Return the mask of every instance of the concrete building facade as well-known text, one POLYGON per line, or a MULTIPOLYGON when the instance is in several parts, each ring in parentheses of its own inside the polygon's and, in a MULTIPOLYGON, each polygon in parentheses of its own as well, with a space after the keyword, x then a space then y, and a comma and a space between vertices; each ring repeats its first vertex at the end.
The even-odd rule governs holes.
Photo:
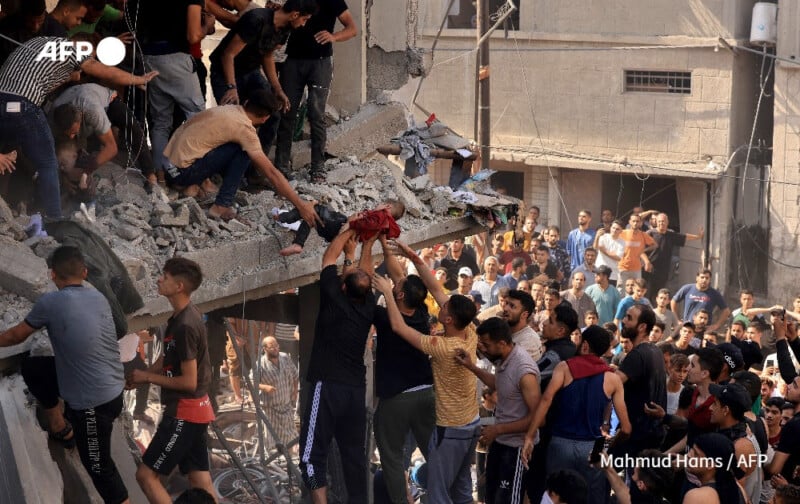
POLYGON ((794 298, 798 296, 797 280, 793 272, 800 267, 800 170, 800 65, 792 62, 800 59, 800 35, 797 29, 800 18, 800 7, 796 2, 779 1, 777 56, 787 59, 776 61, 774 89, 774 128, 770 191, 768 206, 770 229, 768 256, 769 271, 768 276, 769 287, 776 301, 790 306, 794 298))
MULTIPOLYGON (((543 222, 559 225, 564 235, 574 226, 578 209, 587 208, 599 219, 601 209, 608 208, 624 219, 635 204, 668 212, 673 229, 693 233, 704 226, 710 239, 704 243, 692 242, 680 251, 681 267, 675 285, 692 280, 699 264, 710 263, 717 286, 734 288, 750 285, 752 275, 766 275, 765 257, 753 257, 745 243, 732 239, 733 230, 745 228, 751 236, 766 236, 765 188, 753 181, 737 185, 736 179, 747 165, 747 179, 759 179, 766 163, 763 154, 772 142, 771 93, 761 95, 759 118, 755 113, 764 79, 770 87, 769 69, 760 56, 736 48, 748 44, 754 0, 679 0, 674 2, 618 0, 611 2, 560 2, 556 0, 516 0, 518 24, 499 28, 491 38, 491 168, 500 170, 496 182, 527 203, 540 206, 543 222)), ((410 77, 386 89, 391 97, 411 105, 419 120, 431 112, 464 137, 475 138, 475 30, 466 26, 475 10, 471 1, 457 0, 447 13, 448 0, 419 3, 408 1, 369 4, 368 31, 377 14, 382 19, 397 19, 417 6, 413 22, 382 25, 389 34, 367 32, 367 72, 372 68, 370 48, 406 40, 408 50, 421 50, 427 73, 415 105, 410 103, 420 79, 410 77), (444 18, 445 27, 432 52, 438 29, 444 18)), ((438 173, 435 165, 433 179, 444 183, 447 175, 438 173)), ((765 295, 766 280, 754 287, 765 295)), ((375 94, 368 82, 366 95, 375 94)))

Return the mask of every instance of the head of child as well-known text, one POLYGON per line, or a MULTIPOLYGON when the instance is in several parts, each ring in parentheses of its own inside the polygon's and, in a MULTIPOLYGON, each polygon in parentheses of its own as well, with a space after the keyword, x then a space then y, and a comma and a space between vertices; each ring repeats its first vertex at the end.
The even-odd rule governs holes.
POLYGON ((685 381, 688 373, 689 359, 685 354, 679 353, 671 354, 670 365, 668 369, 668 379, 675 384, 680 384, 685 381))
POLYGON ((398 200, 389 200, 381 206, 386 209, 387 209, 392 217, 396 220, 398 220, 404 216, 406 208, 404 204, 398 200))

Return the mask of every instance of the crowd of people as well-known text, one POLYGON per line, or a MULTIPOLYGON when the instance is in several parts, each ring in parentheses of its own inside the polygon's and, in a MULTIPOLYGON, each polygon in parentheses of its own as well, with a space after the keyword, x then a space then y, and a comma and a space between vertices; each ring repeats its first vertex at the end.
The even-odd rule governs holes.
MULTIPOLYGON (((321 179, 325 148, 324 110, 332 74, 332 44, 354 38, 357 28, 344 0, 273 0, 263 8, 248 0, 121 1, 63 0, 48 14, 43 0, 25 0, 12 11, 0 0, 0 184, 7 185, 12 172, 21 188, 36 187, 35 202, 48 219, 58 219, 73 204, 93 198, 93 173, 123 146, 150 186, 165 182, 191 196, 213 196, 210 217, 234 219, 234 195, 243 183, 268 183, 296 208, 277 219, 304 221, 286 256, 300 252, 312 227, 330 243, 321 260, 319 309, 307 374, 302 378, 272 335, 264 339, 258 388, 281 445, 295 433, 293 413, 304 378, 299 453, 303 482, 314 503, 326 503, 328 453, 335 438, 341 456, 349 503, 368 502, 367 395, 377 395, 374 432, 382 473, 374 501, 408 504, 410 455, 417 447, 425 460, 427 502, 463 504, 478 499, 488 503, 681 502, 798 504, 800 497, 800 381, 798 375, 800 296, 789 310, 780 304, 756 308, 752 290, 739 292, 740 307, 731 311, 724 295, 711 286, 712 271, 701 267, 695 281, 671 293, 668 287, 677 249, 705 235, 671 231, 667 214, 635 207, 625 223, 604 209, 597 227, 589 210, 581 210, 565 241, 558 226, 540 224, 537 206, 518 216, 506 231, 485 233, 415 252, 399 240, 402 205, 392 202, 350 218, 301 199, 291 187, 291 147, 304 88, 311 131, 310 179, 321 179), (115 35, 139 49, 119 69, 71 53, 52 61, 38 57, 49 44, 99 40, 99 35, 115 35), (200 43, 218 21, 231 29, 203 65, 200 43), (366 391, 365 347, 375 349, 375 391, 366 391), (204 90, 208 76, 217 106, 207 107, 204 90), (377 269, 371 255, 377 241, 385 258, 377 269), (266 155, 277 138, 274 162, 266 155), (221 175, 219 188, 209 179, 221 175)), ((153 384, 162 388, 162 417, 135 477, 151 503, 172 501, 159 479, 178 466, 196 494, 215 500, 209 472, 206 428, 214 418, 213 368, 205 322, 190 297, 203 281, 199 265, 177 257, 166 262, 157 288, 175 310, 161 336, 162 356, 146 369, 126 369, 120 362, 116 330, 107 299, 83 283, 88 274, 81 250, 64 245, 48 261, 57 291, 41 297, 23 322, 0 335, 0 347, 16 344, 47 327, 55 357, 28 357, 22 366, 23 379, 45 412, 49 436, 69 449, 74 446, 104 502, 127 503, 129 495, 109 451, 112 425, 122 410, 122 391, 153 384)))
POLYGON ((127 151, 127 165, 140 169, 146 187, 167 186, 183 194, 214 201, 207 214, 226 221, 235 217, 234 194, 243 185, 269 186, 288 200, 310 226, 317 218, 312 203, 301 199, 288 183, 298 168, 291 165, 291 150, 300 109, 311 125, 311 161, 307 172, 311 180, 321 180, 325 157, 326 135, 324 113, 332 76, 332 44, 352 39, 358 30, 345 0, 269 0, 264 7, 250 0, 186 0, 166 3, 153 0, 60 0, 51 13, 46 11, 45 0, 2 1, 0 11, 0 191, 13 207, 20 203, 43 213, 46 219, 57 219, 95 198, 97 168, 127 151), (106 66, 94 56, 81 57, 72 45, 87 42, 96 48, 102 37, 113 36, 127 43, 127 55, 119 66, 106 66), (202 39, 214 32, 217 20, 230 29, 210 55, 210 69, 205 67, 201 47, 202 39), (205 103, 207 80, 217 104, 205 103), (306 88, 309 92, 304 107, 300 107, 306 88), (274 162, 267 157, 274 143, 274 162))
POLYGON ((788 311, 782 305, 754 308, 752 291, 741 291, 741 307, 731 312, 723 295, 711 286, 711 271, 701 267, 694 282, 671 293, 668 287, 675 248, 704 234, 686 235, 669 230, 667 215, 653 211, 652 228, 641 231, 643 209, 635 209, 626 229, 610 215, 599 229, 592 228, 590 211, 581 210, 577 227, 562 245, 558 227, 538 227, 538 209, 532 208, 518 229, 472 236, 418 251, 380 236, 384 260, 376 269, 371 257, 372 241, 365 241, 357 264, 355 242, 345 232, 336 238, 323 259, 323 295, 308 376, 308 405, 302 418, 301 463, 307 484, 324 503, 326 449, 334 438, 339 446, 357 443, 357 449, 342 452, 350 502, 366 502, 366 459, 363 431, 365 369, 361 356, 371 333, 375 338, 375 393, 379 399, 375 417, 375 433, 382 471, 374 502, 409 503, 409 454, 418 447, 426 462, 427 502, 473 503, 475 490, 479 502, 763 502, 796 503, 800 497, 800 381, 797 372, 799 297, 788 311), (616 235, 622 240, 616 253, 602 237, 616 235), (334 277, 336 257, 345 254, 343 275, 334 277))

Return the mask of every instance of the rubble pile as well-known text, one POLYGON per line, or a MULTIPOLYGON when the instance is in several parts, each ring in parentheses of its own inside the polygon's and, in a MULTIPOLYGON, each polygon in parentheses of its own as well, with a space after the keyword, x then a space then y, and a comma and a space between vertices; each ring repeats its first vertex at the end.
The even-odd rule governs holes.
MULTIPOLYGON (((162 264, 170 257, 255 239, 267 239, 275 244, 261 255, 275 255, 261 259, 262 264, 273 262, 286 264, 296 258, 287 259, 278 255, 276 251, 292 242, 293 234, 277 224, 272 215, 273 208, 291 209, 287 202, 270 190, 249 190, 236 192, 236 204, 241 218, 225 222, 209 219, 204 208, 213 202, 181 197, 173 191, 164 192, 160 187, 148 192, 139 173, 109 163, 98 171, 97 198, 93 205, 76 213, 73 217, 104 238, 123 263, 140 294, 146 298, 156 296, 156 280, 162 264)), ((291 182, 301 197, 318 201, 347 216, 374 207, 389 199, 398 199, 406 205, 406 215, 398 222, 403 230, 421 228, 445 217, 458 217, 472 210, 469 204, 448 188, 434 187, 427 175, 411 180, 404 177, 401 169, 379 155, 363 162, 352 156, 347 158, 329 160, 326 166, 326 183, 316 184, 300 180, 291 182)), ((32 250, 32 255, 44 258, 58 245, 51 237, 27 237, 25 226, 30 219, 26 215, 14 216, 5 204, 0 204, 0 233, 7 236, 0 239, 23 240, 32 250)), ((302 255, 319 258, 326 244, 313 232, 302 255)), ((241 273, 235 261, 224 265, 225 270, 210 280, 224 283, 241 273)), ((17 292, 32 299, 32 292, 17 292)), ((514 204, 497 199, 496 203, 514 204)))

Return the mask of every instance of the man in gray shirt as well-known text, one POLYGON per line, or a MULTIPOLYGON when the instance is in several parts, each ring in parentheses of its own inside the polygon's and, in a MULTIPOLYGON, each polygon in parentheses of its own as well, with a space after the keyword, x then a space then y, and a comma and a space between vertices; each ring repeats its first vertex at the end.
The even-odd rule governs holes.
POLYGON ((496 317, 483 322, 476 330, 479 338, 478 348, 485 357, 495 363, 496 375, 475 366, 470 357, 461 349, 456 355, 456 360, 472 372, 488 386, 497 391, 498 399, 495 414, 496 424, 482 427, 480 442, 489 446, 486 468, 486 490, 488 502, 511 504, 521 503, 524 495, 523 482, 526 470, 519 461, 526 431, 540 400, 539 370, 536 363, 522 347, 513 343, 510 326, 503 320, 496 317))
POLYGON ((55 250, 50 259, 51 277, 58 290, 40 297, 23 322, 0 334, 0 348, 21 343, 37 330, 46 328, 53 347, 54 357, 28 357, 22 364, 21 373, 28 388, 44 409, 49 424, 50 436, 68 448, 77 446, 81 460, 104 502, 123 503, 128 501, 128 493, 111 457, 111 437, 114 419, 122 412, 124 376, 111 310, 106 298, 97 290, 82 285, 88 273, 83 256, 77 247, 62 246, 55 250), (65 400, 65 414, 60 410, 59 397, 65 400))

